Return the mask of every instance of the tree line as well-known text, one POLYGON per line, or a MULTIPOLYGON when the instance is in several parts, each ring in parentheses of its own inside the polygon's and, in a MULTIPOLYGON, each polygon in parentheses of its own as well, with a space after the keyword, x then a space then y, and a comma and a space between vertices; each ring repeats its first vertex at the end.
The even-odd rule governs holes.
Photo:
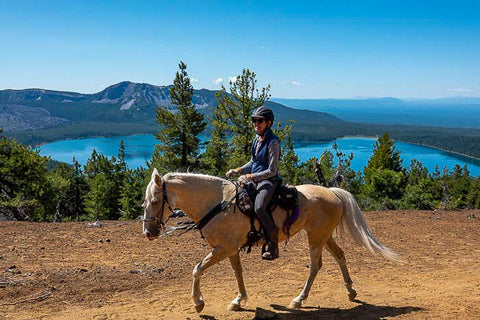
MULTIPOLYGON (((229 85, 228 91, 224 85, 216 95, 218 103, 206 118, 192 104, 193 90, 185 63, 180 62, 170 93, 171 102, 178 108, 172 110, 162 106, 157 107, 156 118, 159 128, 155 136, 158 141, 151 159, 142 168, 130 169, 125 161, 125 148, 122 140, 117 156, 108 157, 93 150, 92 155, 82 167, 74 157, 71 164, 54 162, 28 147, 5 137, 0 130, 0 214, 9 219, 43 221, 54 221, 124 219, 134 219, 142 213, 142 202, 146 185, 154 168, 163 173, 174 171, 198 172, 221 176, 230 168, 237 167, 249 160, 254 135, 250 115, 254 109, 264 104, 270 97, 270 86, 258 88, 256 74, 245 68, 229 85), (208 125, 212 127, 208 142, 202 143, 199 136, 208 125)), ((346 155, 336 145, 317 157, 301 163, 294 151, 292 138, 293 122, 286 124, 277 123, 273 130, 282 141, 282 151, 279 169, 284 182, 289 184, 320 183, 315 168, 320 168, 326 185, 342 187, 355 195, 363 210, 410 209, 480 209, 480 177, 471 177, 467 167, 456 166, 451 169, 437 167, 434 172, 429 172, 418 160, 413 160, 408 167, 403 166, 401 152, 395 149, 394 142, 387 132, 376 141, 373 154, 362 172, 356 172, 350 168, 354 154, 346 155)))

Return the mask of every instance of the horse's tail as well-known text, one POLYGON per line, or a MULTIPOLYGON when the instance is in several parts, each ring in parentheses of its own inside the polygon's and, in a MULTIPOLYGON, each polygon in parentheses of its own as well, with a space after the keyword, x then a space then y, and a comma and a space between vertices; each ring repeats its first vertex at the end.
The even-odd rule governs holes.
POLYGON ((347 191, 339 188, 329 188, 341 201, 344 207, 344 212, 341 219, 341 224, 344 230, 346 226, 356 243, 362 245, 368 249, 374 254, 378 252, 385 257, 391 260, 399 261, 398 255, 390 249, 386 247, 377 240, 369 228, 363 215, 353 195, 347 191))

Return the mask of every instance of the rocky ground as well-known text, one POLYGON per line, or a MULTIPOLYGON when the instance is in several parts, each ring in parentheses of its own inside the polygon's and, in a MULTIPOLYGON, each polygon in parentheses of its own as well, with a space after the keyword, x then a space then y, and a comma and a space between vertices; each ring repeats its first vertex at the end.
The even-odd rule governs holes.
POLYGON ((281 249, 281 257, 273 262, 261 261, 258 247, 249 254, 241 253, 249 301, 242 311, 230 312, 225 309, 236 294, 236 282, 228 260, 209 269, 201 282, 206 306, 200 315, 195 312, 190 296, 191 272, 195 264, 208 253, 209 248, 196 231, 180 236, 165 236, 150 242, 142 238, 140 221, 107 221, 98 226, 91 226, 87 223, 50 223, 0 222, 0 319, 254 319, 256 311, 263 311, 264 316, 279 319, 478 319, 480 314, 480 211, 457 212, 407 211, 365 212, 367 220, 377 239, 401 255, 404 263, 395 263, 370 254, 367 250, 353 244, 349 237, 339 238, 339 243, 345 252, 354 287, 358 293, 357 300, 350 302, 344 289, 340 270, 331 256, 325 251, 322 269, 303 308, 297 311, 287 309, 290 300, 299 293, 308 275, 309 260, 305 233, 300 233, 281 249))

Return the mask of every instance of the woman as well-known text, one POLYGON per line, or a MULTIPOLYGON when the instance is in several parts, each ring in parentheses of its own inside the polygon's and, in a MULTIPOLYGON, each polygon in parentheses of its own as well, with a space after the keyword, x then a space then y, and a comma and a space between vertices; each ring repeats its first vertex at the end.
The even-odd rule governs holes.
POLYGON ((252 156, 249 162, 238 168, 231 169, 225 174, 229 178, 236 174, 243 174, 239 178, 240 181, 247 182, 253 182, 256 188, 257 192, 254 208, 256 214, 260 221, 265 232, 265 237, 269 248, 263 253, 262 258, 266 260, 273 260, 279 257, 278 240, 278 230, 266 208, 272 197, 278 184, 280 179, 278 175, 278 165, 281 149, 279 138, 270 130, 274 120, 274 115, 271 109, 263 106, 254 110, 251 116, 252 122, 255 130, 256 136, 252 144, 252 156))

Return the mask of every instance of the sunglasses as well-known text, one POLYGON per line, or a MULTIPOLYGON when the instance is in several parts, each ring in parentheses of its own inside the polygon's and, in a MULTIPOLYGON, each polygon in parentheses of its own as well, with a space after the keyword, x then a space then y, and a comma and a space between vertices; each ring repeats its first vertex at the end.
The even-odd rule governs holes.
POLYGON ((262 118, 252 118, 252 123, 258 123, 260 124, 264 122, 264 119, 262 118))

